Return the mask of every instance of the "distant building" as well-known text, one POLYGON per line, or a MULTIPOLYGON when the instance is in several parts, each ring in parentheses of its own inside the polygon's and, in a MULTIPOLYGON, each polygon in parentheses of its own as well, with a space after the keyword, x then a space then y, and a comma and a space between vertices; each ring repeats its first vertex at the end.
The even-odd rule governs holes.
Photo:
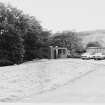
POLYGON ((105 54, 105 47, 88 47, 86 51, 87 52, 92 54, 97 53, 101 53, 105 54))

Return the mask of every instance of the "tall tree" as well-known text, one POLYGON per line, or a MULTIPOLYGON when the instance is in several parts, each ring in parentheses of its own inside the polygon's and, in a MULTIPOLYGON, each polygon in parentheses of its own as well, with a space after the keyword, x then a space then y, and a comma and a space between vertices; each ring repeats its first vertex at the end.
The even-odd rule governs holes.
POLYGON ((11 6, 10 5, 6 6, 2 3, 0 3, 0 51, 1 51, 0 53, 3 54, 3 58, 4 58, 4 54, 7 60, 8 59, 14 62, 15 63, 19 63, 23 62, 23 59, 28 60, 30 60, 36 58, 37 54, 37 47, 40 46, 40 42, 41 43, 39 39, 41 39, 42 34, 43 30, 41 26, 37 20, 33 17, 25 14, 21 11, 11 6), (5 54, 4 53, 5 51, 5 54))
MULTIPOLYGON (((11 8, 5 6, 4 4, 0 3, 0 51, 3 52, 8 52, 5 54, 7 54, 5 59, 7 59, 14 62, 15 63, 19 64, 19 63, 23 62, 24 51, 23 40, 21 36, 21 29, 20 31, 19 27, 17 27, 16 23, 18 23, 19 19, 19 17, 18 17, 20 13, 20 11, 16 12, 18 13, 16 15, 11 8)), ((2 59, 4 58, 3 56, 2 59)))
POLYGON ((64 32, 56 33, 55 34, 55 35, 51 37, 49 42, 50 44, 50 45, 54 46, 65 47, 69 49, 71 53, 72 54, 77 51, 81 51, 82 49, 81 41, 79 37, 78 38, 77 33, 68 31, 62 31, 64 32))

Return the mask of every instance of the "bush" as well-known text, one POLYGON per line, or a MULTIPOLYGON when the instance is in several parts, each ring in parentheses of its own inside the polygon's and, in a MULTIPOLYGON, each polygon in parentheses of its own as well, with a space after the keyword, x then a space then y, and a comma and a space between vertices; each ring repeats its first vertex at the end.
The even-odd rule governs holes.
POLYGON ((7 66, 15 64, 12 62, 12 61, 4 59, 1 59, 0 62, 0 66, 7 66))
POLYGON ((81 58, 81 54, 75 53, 72 55, 68 56, 68 58, 81 58))

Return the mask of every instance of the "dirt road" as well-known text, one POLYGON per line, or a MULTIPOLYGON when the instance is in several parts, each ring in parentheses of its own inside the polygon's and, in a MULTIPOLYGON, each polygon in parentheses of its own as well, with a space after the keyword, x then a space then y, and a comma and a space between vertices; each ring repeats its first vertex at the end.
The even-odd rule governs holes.
MULTIPOLYGON (((89 69, 93 69, 85 74, 81 75, 76 78, 72 80, 71 80, 65 84, 60 87, 56 88, 57 89, 51 90, 43 93, 37 94, 39 95, 34 95, 34 94, 30 96, 23 99, 22 102, 105 102, 105 65, 105 61, 87 61, 77 60, 73 60, 73 62, 77 63, 81 63, 81 66, 85 66, 84 67, 85 70, 89 68, 87 66, 90 66, 86 64, 90 64, 95 66, 91 68, 90 67, 89 69), (86 65, 84 63, 85 61, 86 65)), ((68 61, 70 60, 67 61, 69 62, 72 60, 68 61)))

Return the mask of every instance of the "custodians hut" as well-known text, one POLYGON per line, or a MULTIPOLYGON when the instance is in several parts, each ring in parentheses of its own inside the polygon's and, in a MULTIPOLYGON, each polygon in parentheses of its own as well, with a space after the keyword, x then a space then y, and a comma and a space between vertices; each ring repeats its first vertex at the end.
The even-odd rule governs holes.
POLYGON ((63 58, 67 58, 68 52, 67 48, 62 47, 64 48, 60 47, 56 46, 56 47, 51 46, 49 47, 50 49, 50 54, 49 58, 52 59, 63 58))
POLYGON ((67 48, 61 47, 55 46, 57 47, 50 46, 48 47, 46 47, 40 48, 40 52, 42 56, 42 58, 54 59, 61 58, 67 58, 68 52, 67 48))

